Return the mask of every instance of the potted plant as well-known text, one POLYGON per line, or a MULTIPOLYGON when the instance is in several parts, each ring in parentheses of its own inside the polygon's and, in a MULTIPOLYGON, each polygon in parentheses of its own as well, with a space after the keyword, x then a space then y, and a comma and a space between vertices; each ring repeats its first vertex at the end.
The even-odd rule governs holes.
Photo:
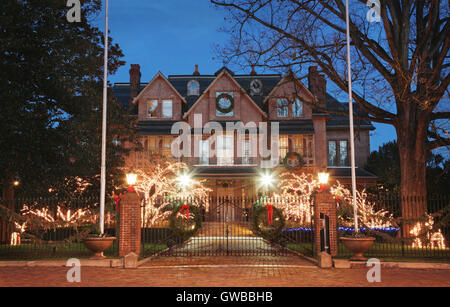
POLYGON ((341 237, 340 239, 344 246, 351 251, 354 255, 349 260, 365 261, 367 260, 363 255, 373 244, 376 238, 367 236, 359 232, 353 232, 352 236, 346 237, 341 237))
POLYGON ((93 230, 89 234, 88 236, 83 239, 83 242, 88 249, 95 253, 90 259, 97 260, 101 260, 106 258, 103 253, 109 248, 111 247, 113 243, 116 239, 116 237, 110 237, 105 234, 101 234, 97 226, 93 226, 93 230))

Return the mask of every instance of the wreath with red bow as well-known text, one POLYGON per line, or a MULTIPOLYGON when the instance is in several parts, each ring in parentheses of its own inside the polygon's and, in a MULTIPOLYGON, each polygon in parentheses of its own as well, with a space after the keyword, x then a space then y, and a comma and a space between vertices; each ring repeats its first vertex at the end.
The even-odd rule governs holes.
POLYGON ((230 95, 226 93, 221 93, 223 94, 218 95, 216 99, 216 106, 217 110, 224 114, 227 114, 231 112, 234 108, 234 98, 230 95), (222 108, 220 101, 223 99, 225 99, 230 101, 230 106, 227 108, 222 108))
POLYGON ((185 202, 174 206, 173 212, 169 217, 169 227, 176 236, 186 240, 188 239, 197 233, 201 227, 202 221, 202 215, 200 209, 196 206, 185 202))
POLYGON ((260 206, 255 209, 253 216, 253 231, 257 234, 270 241, 277 241, 281 237, 282 231, 285 226, 285 219, 283 214, 281 210, 275 207, 272 204, 268 203, 263 206, 260 206))

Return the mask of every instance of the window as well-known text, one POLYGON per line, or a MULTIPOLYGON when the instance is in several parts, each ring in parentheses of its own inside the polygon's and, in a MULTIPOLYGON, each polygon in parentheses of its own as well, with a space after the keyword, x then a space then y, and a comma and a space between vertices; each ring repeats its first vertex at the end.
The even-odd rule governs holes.
POLYGON ((277 104, 277 111, 278 117, 287 117, 288 115, 288 100, 286 99, 278 99, 277 104))
POLYGON ((250 140, 245 140, 242 145, 242 164, 247 165, 251 164, 250 151, 250 140))
POLYGON ((344 140, 334 140, 328 142, 328 165, 331 166, 348 166, 349 162, 348 161, 348 141, 344 140))
POLYGON ((209 165, 209 157, 210 153, 209 148, 209 140, 201 140, 199 143, 199 148, 200 152, 199 163, 201 165, 209 165))
POLYGON ((216 95, 217 98, 222 97, 217 103, 216 112, 216 116, 226 117, 230 117, 234 116, 234 104, 233 99, 234 97, 233 92, 217 92, 216 95))
POLYGON ((147 117, 149 118, 153 118, 157 117, 158 100, 149 100, 147 103, 147 117))
POLYGON ((293 116, 296 117, 302 117, 303 115, 303 102, 298 99, 297 98, 294 102, 293 107, 293 116))
POLYGON ((192 80, 188 82, 187 88, 188 96, 199 96, 200 92, 200 87, 199 82, 195 80, 192 80))
POLYGON ((217 164, 222 166, 233 165, 234 163, 234 135, 230 134, 223 134, 225 135, 221 135, 217 136, 217 164))
POLYGON ((172 118, 173 116, 173 105, 172 100, 163 100, 162 103, 162 117, 167 118, 172 118))
POLYGON ((287 135, 279 135, 279 154, 280 162, 283 162, 286 156, 289 151, 289 136, 287 135))

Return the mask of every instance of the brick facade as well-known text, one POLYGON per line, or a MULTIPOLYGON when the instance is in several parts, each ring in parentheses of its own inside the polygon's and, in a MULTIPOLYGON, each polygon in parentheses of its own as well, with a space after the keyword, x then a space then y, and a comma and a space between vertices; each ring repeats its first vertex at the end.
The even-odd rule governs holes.
POLYGON ((119 243, 119 254, 122 258, 132 252, 138 255, 140 254, 141 234, 141 211, 139 198, 136 192, 128 192, 121 198, 120 203, 120 220, 119 243))

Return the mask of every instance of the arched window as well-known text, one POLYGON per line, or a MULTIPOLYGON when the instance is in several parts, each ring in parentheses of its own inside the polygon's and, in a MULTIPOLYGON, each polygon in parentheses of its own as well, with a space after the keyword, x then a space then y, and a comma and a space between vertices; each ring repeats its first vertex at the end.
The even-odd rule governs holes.
POLYGON ((200 86, 199 82, 195 80, 192 80, 188 82, 187 89, 187 95, 190 96, 199 96, 200 92, 200 86))

